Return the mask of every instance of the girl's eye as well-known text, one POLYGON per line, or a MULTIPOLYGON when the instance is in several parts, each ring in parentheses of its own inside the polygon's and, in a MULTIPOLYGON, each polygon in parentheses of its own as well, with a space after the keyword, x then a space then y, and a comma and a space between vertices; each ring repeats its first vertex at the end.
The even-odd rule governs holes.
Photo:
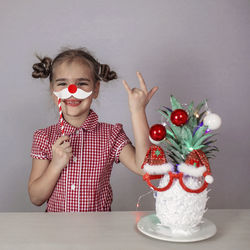
POLYGON ((61 82, 56 85, 58 86, 66 86, 66 83, 65 82, 61 82))
POLYGON ((80 86, 84 86, 89 84, 85 82, 84 82, 80 82, 76 85, 80 86))

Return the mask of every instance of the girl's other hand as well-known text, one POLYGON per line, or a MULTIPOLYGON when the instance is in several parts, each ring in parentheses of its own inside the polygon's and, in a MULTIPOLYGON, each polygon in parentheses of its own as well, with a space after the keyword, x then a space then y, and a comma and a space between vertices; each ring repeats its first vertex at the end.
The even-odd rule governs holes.
POLYGON ((147 105, 152 97, 156 92, 158 89, 158 87, 154 87, 149 91, 148 92, 147 87, 141 73, 137 72, 137 76, 139 80, 140 84, 140 88, 133 88, 131 89, 128 84, 125 80, 123 80, 123 84, 128 94, 129 104, 130 110, 131 112, 136 111, 145 110, 146 105, 147 105))
POLYGON ((70 146, 69 137, 67 136, 61 136, 61 137, 57 139, 57 140, 52 146, 52 154, 53 154, 51 163, 57 168, 61 170, 67 165, 69 161, 72 156, 72 147, 70 146))

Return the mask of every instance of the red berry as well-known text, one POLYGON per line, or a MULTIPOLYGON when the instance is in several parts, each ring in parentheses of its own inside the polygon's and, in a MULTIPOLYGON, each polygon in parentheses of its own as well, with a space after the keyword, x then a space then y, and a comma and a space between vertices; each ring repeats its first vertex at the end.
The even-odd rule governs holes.
POLYGON ((153 125, 150 129, 149 134, 150 132, 150 136, 153 140, 157 141, 160 141, 164 139, 166 135, 166 130, 164 126, 160 124, 157 124, 153 125))
POLYGON ((185 124, 186 123, 188 119, 188 115, 186 111, 182 109, 178 109, 174 110, 171 114, 171 117, 170 118, 172 123, 177 126, 181 126, 185 124))

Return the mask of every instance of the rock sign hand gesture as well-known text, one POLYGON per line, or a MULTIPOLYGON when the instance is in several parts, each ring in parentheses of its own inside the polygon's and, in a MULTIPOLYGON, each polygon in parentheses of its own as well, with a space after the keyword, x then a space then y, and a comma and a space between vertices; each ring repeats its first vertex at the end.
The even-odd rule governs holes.
POLYGON ((156 92, 158 89, 158 87, 153 87, 149 92, 148 90, 144 80, 141 74, 142 73, 137 72, 137 76, 139 80, 140 84, 140 88, 133 88, 131 89, 128 84, 125 80, 123 80, 123 84, 128 94, 128 98, 130 110, 131 112, 136 111, 141 111, 141 109, 145 110, 146 105, 147 105, 152 97, 156 92))

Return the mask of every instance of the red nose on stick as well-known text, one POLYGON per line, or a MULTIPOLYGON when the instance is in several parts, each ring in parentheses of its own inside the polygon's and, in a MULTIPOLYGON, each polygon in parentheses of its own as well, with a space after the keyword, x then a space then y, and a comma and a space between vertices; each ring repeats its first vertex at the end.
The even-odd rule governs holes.
POLYGON ((77 91, 77 86, 74 84, 72 84, 68 86, 68 91, 73 94, 77 91))

